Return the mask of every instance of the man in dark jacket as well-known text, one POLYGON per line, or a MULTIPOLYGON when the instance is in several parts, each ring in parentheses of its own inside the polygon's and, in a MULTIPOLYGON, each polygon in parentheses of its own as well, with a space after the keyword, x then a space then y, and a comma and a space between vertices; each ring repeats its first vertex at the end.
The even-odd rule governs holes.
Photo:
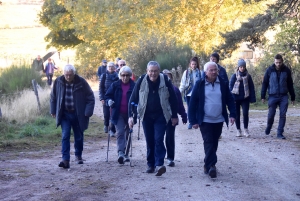
POLYGON ((40 55, 37 55, 37 58, 33 60, 32 66, 32 70, 33 69, 39 73, 39 75, 42 75, 44 70, 44 64, 43 64, 44 62, 40 55))
POLYGON ((210 57, 210 61, 215 62, 217 64, 219 71, 219 76, 226 81, 229 82, 228 75, 227 77, 226 69, 220 65, 219 64, 220 57, 218 53, 214 52, 216 53, 212 53, 210 57))
POLYGON ((83 148, 83 136, 84 130, 88 129, 89 119, 93 114, 95 102, 94 94, 91 88, 85 79, 75 74, 75 69, 73 65, 68 64, 64 68, 64 75, 57 78, 54 82, 51 94, 50 101, 50 113, 53 118, 56 118, 56 122, 57 126, 61 126, 62 130, 62 160, 59 164, 59 167, 70 168, 70 132, 72 127, 74 135, 75 160, 76 160, 78 164, 83 164, 82 154, 83 148))
POLYGON ((190 122, 196 130, 199 126, 202 135, 205 154, 204 163, 204 173, 209 175, 212 178, 217 178, 217 173, 216 169, 217 157, 216 153, 217 151, 219 138, 222 132, 223 122, 226 122, 227 126, 229 120, 226 105, 230 113, 230 122, 232 126, 235 122, 236 112, 233 96, 229 90, 228 82, 218 76, 218 65, 214 62, 207 62, 204 66, 204 70, 206 75, 204 79, 202 78, 198 81, 194 87, 191 97, 190 104, 188 110, 188 117, 190 122))
POLYGON ((105 60, 102 60, 102 65, 98 67, 97 75, 99 80, 100 80, 102 74, 106 73, 107 69, 107 60, 103 59, 105 60))
POLYGON ((269 97, 268 102, 269 109, 268 114, 267 126, 265 132, 266 135, 269 135, 273 124, 277 106, 279 106, 279 112, 280 110, 279 118, 279 122, 277 132, 277 138, 284 139, 286 138, 283 135, 286 118, 286 114, 288 107, 288 93, 290 94, 292 103, 294 105, 295 98, 295 94, 293 84, 293 82, 290 69, 285 65, 283 63, 283 57, 279 53, 275 57, 275 63, 268 67, 265 73, 262 85, 261 96, 262 102, 265 103, 266 90, 268 90, 269 97))

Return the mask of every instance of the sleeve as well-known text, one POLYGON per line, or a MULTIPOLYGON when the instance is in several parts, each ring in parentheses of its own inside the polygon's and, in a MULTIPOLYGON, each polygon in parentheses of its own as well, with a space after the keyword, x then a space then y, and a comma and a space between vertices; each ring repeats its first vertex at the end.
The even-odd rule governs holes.
MULTIPOLYGON (((236 111, 235 102, 232 94, 229 89, 229 87, 224 87, 225 91, 224 91, 226 94, 226 104, 229 111, 230 112, 229 117, 234 118, 236 118, 236 111)), ((224 82, 226 83, 224 84, 228 86, 228 82, 224 82)))
POLYGON ((235 83, 236 81, 236 74, 233 74, 231 77, 229 84, 229 88, 231 92, 232 91, 235 83))
POLYGON ((56 114, 56 104, 57 106, 56 102, 57 100, 56 93, 57 83, 57 79, 56 79, 53 84, 53 86, 50 96, 50 114, 56 114))
POLYGON ((254 103, 256 102, 256 98, 255 87, 251 76, 249 74, 248 81, 249 88, 250 94, 250 103, 254 103))
POLYGON ((269 68, 268 68, 265 73, 264 76, 262 84, 261 93, 261 99, 265 99, 266 93, 269 83, 269 68))
POLYGON ((291 72, 289 69, 288 71, 287 84, 289 93, 291 97, 291 101, 295 101, 295 93, 294 89, 293 82, 291 74, 291 72))
POLYGON ((185 87, 186 81, 186 72, 188 71, 185 70, 182 76, 179 88, 180 93, 183 93, 184 89, 185 91, 186 85, 185 87))
POLYGON ((106 74, 102 74, 100 78, 99 87, 99 97, 100 101, 102 100, 106 100, 104 99, 105 93, 105 84, 106 74))
POLYGON ((183 123, 187 123, 187 116, 183 103, 181 94, 178 88, 176 87, 174 87, 174 90, 177 97, 178 105, 178 114, 180 114, 183 123))
POLYGON ((172 118, 178 118, 178 114, 177 116, 178 110, 178 104, 177 100, 178 101, 172 84, 170 80, 168 80, 168 78, 165 74, 165 81, 167 88, 168 86, 169 95, 170 93, 169 100, 170 105, 172 112, 172 118))
POLYGON ((104 100, 109 100, 110 99, 114 101, 115 101, 114 98, 115 85, 113 84, 111 85, 110 86, 106 92, 104 96, 104 100))
POLYGON ((133 110, 132 104, 134 105, 138 105, 139 99, 139 93, 140 87, 143 77, 140 77, 137 81, 134 88, 130 98, 129 100, 128 107, 128 117, 133 117, 133 115, 138 115, 133 113, 135 113, 138 112, 133 110))
POLYGON ((94 108, 95 104, 95 98, 94 93, 89 84, 84 80, 85 86, 86 99, 85 116, 90 117, 93 115, 94 108))
POLYGON ((97 75, 99 78, 100 80, 101 74, 101 67, 102 66, 98 67, 97 75))
POLYGON ((197 81, 193 89, 189 103, 188 110, 188 115, 189 123, 193 125, 196 124, 198 124, 197 117, 198 107, 199 103, 199 99, 200 83, 201 80, 197 81))

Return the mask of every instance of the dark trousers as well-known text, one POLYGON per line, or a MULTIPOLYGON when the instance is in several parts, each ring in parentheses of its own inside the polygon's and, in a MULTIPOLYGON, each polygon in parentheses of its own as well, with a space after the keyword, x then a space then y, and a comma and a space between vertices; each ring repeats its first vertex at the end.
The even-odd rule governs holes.
POLYGON ((149 167, 162 166, 164 163, 164 158, 166 154, 166 151, 164 143, 164 136, 166 129, 166 121, 163 115, 161 115, 161 116, 155 119, 147 117, 144 117, 143 121, 142 123, 145 137, 147 146, 147 164, 149 167))
POLYGON ((249 109, 250 103, 249 99, 245 99, 243 100, 237 100, 235 101, 236 111, 236 128, 239 129, 240 129, 240 116, 241 114, 240 109, 242 106, 243 118, 244 128, 246 129, 248 128, 249 120, 249 109))
POLYGON ((200 130, 202 135, 204 147, 205 156, 204 161, 205 166, 208 170, 211 166, 214 166, 217 162, 217 156, 216 154, 218 146, 218 141, 220 136, 222 132, 223 122, 219 123, 211 123, 203 122, 200 126, 200 130))
MULTIPOLYGON (((191 96, 186 96, 185 100, 186 99, 187 107, 189 107, 190 100, 191 96)), ((189 111, 187 110, 187 111, 189 111)), ((188 113, 188 112, 187 113, 188 113)))
POLYGON ((286 96, 281 96, 277 97, 273 96, 269 96, 268 103, 269 110, 268 113, 267 127, 272 128, 273 122, 274 124, 274 119, 276 112, 277 106, 279 106, 279 122, 277 132, 277 134, 281 134, 284 132, 284 128, 286 121, 286 114, 288 107, 288 95, 284 95, 286 96))
MULTIPOLYGON (((110 116, 110 107, 104 104, 103 107, 104 121, 104 125, 108 127, 109 126, 110 116)), ((113 124, 111 124, 110 129, 111 131, 116 132, 115 127, 113 124)))
POLYGON ((47 84, 50 86, 52 84, 52 80, 53 74, 46 74, 47 80, 47 84))
POLYGON ((167 159, 174 160, 175 154, 175 130, 176 126, 172 126, 172 124, 171 120, 170 120, 167 125, 166 130, 166 134, 165 141, 167 152, 167 159))

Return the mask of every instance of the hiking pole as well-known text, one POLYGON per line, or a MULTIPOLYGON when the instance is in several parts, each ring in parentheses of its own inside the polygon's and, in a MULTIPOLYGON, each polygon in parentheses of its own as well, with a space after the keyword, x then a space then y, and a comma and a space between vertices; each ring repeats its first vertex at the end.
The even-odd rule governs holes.
POLYGON ((108 142, 107 147, 107 153, 106 162, 108 162, 108 158, 109 146, 110 138, 110 134, 108 132, 108 140, 107 144, 108 142))
MULTIPOLYGON (((132 157, 132 134, 133 130, 131 129, 129 130, 129 134, 128 136, 126 148, 125 153, 126 156, 128 156, 132 157), (131 151, 130 155, 129 156, 129 151, 131 151)), ((133 167, 131 157, 130 159, 130 166, 133 167)))
POLYGON ((140 139, 139 135, 140 137, 140 117, 137 118, 139 118, 138 131, 138 141, 140 139))

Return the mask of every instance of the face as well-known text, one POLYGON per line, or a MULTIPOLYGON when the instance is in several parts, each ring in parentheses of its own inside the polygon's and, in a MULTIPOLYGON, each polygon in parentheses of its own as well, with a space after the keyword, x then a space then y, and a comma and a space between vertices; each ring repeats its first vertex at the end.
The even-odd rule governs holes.
POLYGON ((37 55, 37 60, 40 60, 41 59, 40 55, 37 55))
POLYGON ((64 71, 64 75, 65 79, 68 83, 72 83, 74 79, 75 75, 73 71, 64 71))
POLYGON ((118 62, 118 65, 120 68, 124 66, 126 66, 126 62, 121 60, 118 62))
POLYGON ((218 63, 217 58, 212 56, 210 58, 211 63, 212 62, 218 63))
POLYGON ((246 69, 247 68, 243 66, 239 66, 239 68, 238 68, 240 72, 244 72, 246 69))
POLYGON ((103 66, 107 66, 107 62, 102 62, 102 64, 103 66))
POLYGON ((284 62, 280 59, 275 59, 275 62, 274 62, 277 69, 280 69, 283 63, 284 62))
POLYGON ((129 82, 131 74, 130 76, 130 73, 124 71, 120 74, 121 78, 121 81, 126 84, 127 83, 129 82))
POLYGON ((190 66, 194 71, 197 67, 197 63, 195 61, 191 61, 190 64, 190 66))
POLYGON ((218 75, 218 68, 214 65, 212 64, 208 66, 206 73, 206 75, 209 81, 215 81, 218 75))
POLYGON ((48 60, 49 64, 51 61, 50 57, 48 60))
POLYGON ((107 68, 107 69, 109 73, 113 73, 115 70, 115 66, 113 65, 109 65, 107 68))
POLYGON ((147 69, 147 75, 148 75, 150 80, 154 82, 156 81, 159 75, 159 67, 157 66, 149 66, 147 69))

